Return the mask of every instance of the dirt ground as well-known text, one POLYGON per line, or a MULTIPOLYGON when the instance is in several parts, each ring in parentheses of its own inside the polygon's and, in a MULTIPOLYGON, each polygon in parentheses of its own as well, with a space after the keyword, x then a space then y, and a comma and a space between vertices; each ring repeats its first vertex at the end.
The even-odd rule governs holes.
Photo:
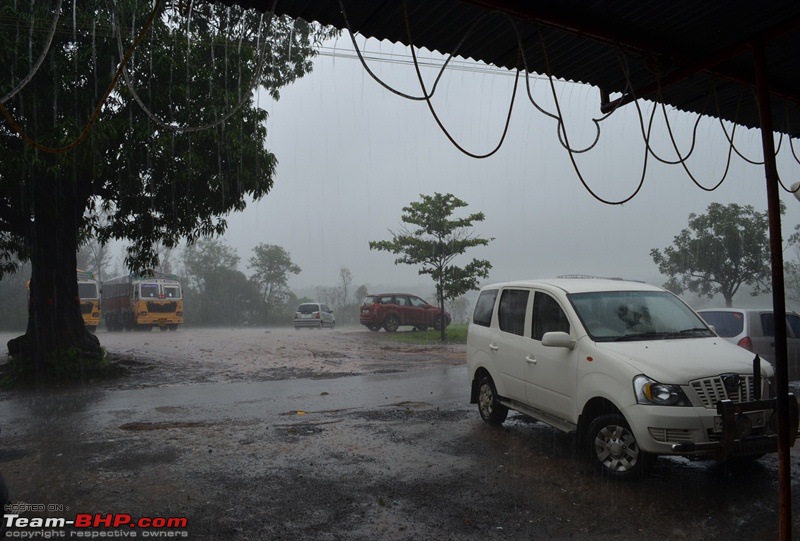
POLYGON ((777 535, 777 464, 774 456, 765 457, 746 472, 730 472, 713 463, 661 458, 647 481, 617 483, 595 475, 588 462, 576 454, 573 437, 513 414, 501 429, 483 424, 474 405, 469 405, 464 346, 407 346, 388 341, 384 333, 338 328, 334 330, 252 329, 180 329, 176 332, 98 334, 113 359, 129 368, 129 375, 113 380, 86 382, 76 388, 45 391, 0 391, 0 464, 20 516, 74 519, 78 514, 186 518, 186 526, 160 530, 124 527, 113 529, 16 528, 9 537, 99 535, 121 537, 174 536, 195 539, 280 540, 643 539, 775 539, 777 535))

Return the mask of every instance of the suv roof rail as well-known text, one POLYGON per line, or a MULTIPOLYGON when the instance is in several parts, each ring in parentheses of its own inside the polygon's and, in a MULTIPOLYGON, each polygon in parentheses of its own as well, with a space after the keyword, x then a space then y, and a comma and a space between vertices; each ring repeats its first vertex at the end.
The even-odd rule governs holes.
POLYGON ((636 280, 628 279, 621 277, 610 277, 589 275, 579 274, 568 274, 564 275, 559 275, 555 277, 561 279, 603 279, 607 280, 628 281, 643 283, 646 283, 642 280, 636 280))

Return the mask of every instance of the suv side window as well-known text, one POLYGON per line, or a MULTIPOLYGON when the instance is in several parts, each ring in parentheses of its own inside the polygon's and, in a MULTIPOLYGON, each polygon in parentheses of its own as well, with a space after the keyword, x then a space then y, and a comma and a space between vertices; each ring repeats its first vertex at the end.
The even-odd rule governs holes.
POLYGON ((769 337, 774 337, 774 318, 772 313, 762 313, 760 316, 763 333, 764 336, 769 337))
POLYGON ((490 327, 494 306, 498 291, 496 290, 486 290, 481 292, 477 301, 473 314, 473 324, 480 325, 486 327, 490 327))
POLYGON ((569 321, 557 301, 548 294, 541 292, 536 292, 534 297, 532 331, 532 338, 536 340, 541 340, 544 334, 548 332, 561 331, 569 333, 570 329, 569 321))
POLYGON ((800 316, 793 314, 787 314, 787 325, 791 330, 792 335, 795 337, 800 338, 800 316))
POLYGON ((409 305, 408 298, 404 296, 397 296, 396 299, 396 304, 399 306, 407 306, 409 305))
POLYGON ((498 320, 500 330, 506 332, 522 336, 524 335, 525 318, 529 294, 529 290, 505 289, 502 293, 498 309, 498 320))
POLYGON ((389 304, 393 304, 393 297, 391 296, 384 296, 380 298, 380 304, 386 305, 389 304))
POLYGON ((413 306, 417 308, 423 308, 428 305, 427 304, 426 302, 418 297, 415 297, 411 296, 410 298, 409 296, 410 304, 413 306))

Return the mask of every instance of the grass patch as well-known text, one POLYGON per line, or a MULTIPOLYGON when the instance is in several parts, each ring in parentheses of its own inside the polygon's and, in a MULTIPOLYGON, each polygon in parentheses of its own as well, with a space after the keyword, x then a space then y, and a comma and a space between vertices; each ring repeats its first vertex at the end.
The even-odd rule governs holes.
MULTIPOLYGON (((412 331, 408 328, 403 327, 399 332, 393 333, 381 333, 388 341, 410 344, 421 344, 423 345, 441 343, 440 331, 431 329, 424 331, 412 331)), ((445 343, 450 344, 466 344, 467 334, 467 324, 454 324, 447 327, 445 333, 445 343)))

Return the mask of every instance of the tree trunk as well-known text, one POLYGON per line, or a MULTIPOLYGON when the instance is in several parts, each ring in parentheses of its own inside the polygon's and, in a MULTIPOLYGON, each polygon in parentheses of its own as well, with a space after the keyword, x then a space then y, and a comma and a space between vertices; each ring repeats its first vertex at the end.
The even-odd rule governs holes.
POLYGON ((437 295, 439 303, 440 313, 439 315, 440 319, 440 341, 445 343, 446 339, 446 335, 445 331, 446 327, 445 312, 444 303, 445 305, 444 290, 444 283, 443 278, 437 285, 437 295))
POLYGON ((42 175, 33 182, 34 217, 26 234, 30 247, 32 277, 29 286, 29 312, 26 334, 8 341, 9 355, 25 360, 37 380, 43 377, 66 377, 77 375, 86 359, 99 359, 101 354, 99 340, 85 328, 80 309, 76 271, 78 230, 84 205, 78 205, 79 198, 74 183, 63 178, 55 180, 42 175))

